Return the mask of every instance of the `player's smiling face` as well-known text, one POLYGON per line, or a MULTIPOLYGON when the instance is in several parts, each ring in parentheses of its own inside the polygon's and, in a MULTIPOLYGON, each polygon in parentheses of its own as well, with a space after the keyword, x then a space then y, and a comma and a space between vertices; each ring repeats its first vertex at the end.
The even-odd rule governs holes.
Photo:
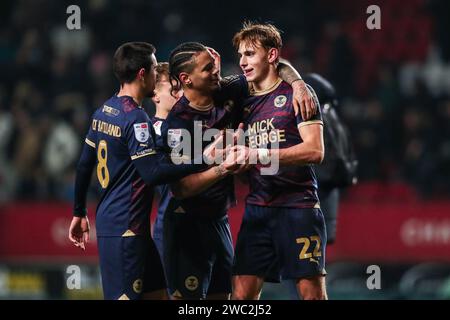
POLYGON ((248 41, 244 41, 240 43, 238 53, 240 58, 239 63, 242 70, 248 82, 257 82, 262 81, 266 77, 269 72, 270 65, 269 58, 269 51, 259 44, 255 45, 248 41))
POLYGON ((191 82, 190 88, 202 91, 210 92, 218 89, 219 85, 219 76, 218 74, 219 70, 215 67, 214 60, 211 54, 207 51, 203 51, 196 55, 195 60, 195 66, 191 73, 189 74, 189 78, 191 82))

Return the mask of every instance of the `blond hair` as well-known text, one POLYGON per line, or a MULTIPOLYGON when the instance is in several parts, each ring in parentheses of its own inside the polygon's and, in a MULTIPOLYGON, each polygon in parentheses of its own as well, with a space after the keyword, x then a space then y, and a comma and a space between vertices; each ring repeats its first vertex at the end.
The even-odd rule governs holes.
POLYGON ((273 25, 269 23, 262 24, 249 21, 243 22, 243 26, 240 31, 235 34, 232 41, 235 48, 239 49, 240 44, 243 42, 247 42, 256 47, 260 46, 260 45, 266 49, 275 48, 280 50, 282 46, 281 31, 273 25))
POLYGON ((170 77, 169 70, 169 64, 166 62, 159 62, 156 66, 155 71, 156 69, 156 85, 163 81, 169 81, 170 77))

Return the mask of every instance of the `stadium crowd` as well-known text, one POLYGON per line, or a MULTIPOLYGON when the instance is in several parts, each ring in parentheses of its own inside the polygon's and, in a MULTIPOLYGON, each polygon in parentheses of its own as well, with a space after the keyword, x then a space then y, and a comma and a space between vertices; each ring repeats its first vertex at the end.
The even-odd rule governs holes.
MULTIPOLYGON (((450 196, 450 47, 444 33, 450 29, 446 13, 450 12, 448 1, 411 0, 406 8, 399 0, 379 1, 382 15, 381 30, 367 30, 366 25, 368 1, 338 1, 323 0, 312 3, 289 3, 271 7, 271 1, 259 1, 257 6, 249 2, 228 1, 224 4, 208 1, 125 1, 87 0, 78 2, 81 12, 81 30, 68 30, 66 24, 68 3, 45 0, 1 1, 0 13, 0 202, 27 199, 71 199, 73 195, 74 168, 78 159, 92 112, 117 89, 111 66, 113 51, 120 43, 137 40, 147 41, 156 44, 158 61, 167 60, 171 49, 183 41, 201 41, 217 49, 222 55, 222 74, 240 71, 231 43, 231 37, 245 19, 272 21, 283 30, 285 42, 282 53, 301 73, 317 72, 330 79, 337 88, 342 101, 338 111, 350 129, 358 158, 360 181, 400 182, 413 186, 423 198, 450 196)), ((151 114, 153 107, 150 100, 145 103, 151 114)))

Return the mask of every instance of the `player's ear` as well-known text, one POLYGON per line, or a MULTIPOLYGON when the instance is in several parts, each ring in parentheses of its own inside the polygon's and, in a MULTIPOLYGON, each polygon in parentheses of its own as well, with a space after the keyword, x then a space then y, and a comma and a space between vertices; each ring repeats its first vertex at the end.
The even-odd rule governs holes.
POLYGON ((158 94, 157 90, 154 90, 154 94, 151 98, 154 103, 156 104, 160 103, 160 98, 158 94))
POLYGON ((189 77, 189 74, 185 72, 181 72, 180 75, 180 79, 182 84, 186 86, 190 87, 192 83, 192 81, 189 77))
POLYGON ((276 48, 270 48, 268 51, 268 59, 269 63, 273 63, 277 61, 279 57, 279 50, 276 48))
POLYGON ((137 78, 139 81, 143 81, 144 80, 145 72, 146 74, 145 69, 146 68, 143 68, 139 69, 139 70, 137 74, 137 78))
POLYGON ((179 78, 181 81, 183 85, 190 86, 192 82, 190 78, 189 79, 189 74, 185 72, 181 72, 179 76, 179 78))

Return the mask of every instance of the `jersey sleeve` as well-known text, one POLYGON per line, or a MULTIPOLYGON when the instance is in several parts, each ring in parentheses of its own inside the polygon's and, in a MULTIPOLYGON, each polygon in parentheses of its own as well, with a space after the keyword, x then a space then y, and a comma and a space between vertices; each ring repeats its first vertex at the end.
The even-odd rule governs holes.
POLYGON ((146 113, 142 110, 136 110, 129 115, 125 127, 125 137, 128 150, 131 160, 133 160, 155 154, 155 136, 154 132, 153 127, 149 118, 146 113))
MULTIPOLYGON (((156 152, 154 143, 155 139, 154 130, 150 130, 150 135, 147 141, 147 147, 138 146, 137 152, 133 147, 130 151, 130 154, 134 165, 142 178, 148 185, 168 184, 177 181, 190 174, 205 170, 208 167, 204 164, 199 165, 187 164, 173 164, 169 159, 165 152, 156 152), (156 155, 151 157, 147 155, 156 155)), ((138 136, 143 138, 132 137, 132 139, 137 140, 139 145, 146 143, 139 141, 139 139, 144 140, 143 135, 141 135, 139 131, 143 131, 141 123, 139 119, 138 125, 139 123, 141 126, 137 126, 138 130, 138 136)), ((163 138, 165 125, 161 129, 162 136, 163 138)), ((169 143, 166 147, 170 148, 169 143)), ((164 121, 165 124, 169 121, 164 121)))
POLYGON ((87 215, 86 199, 89 186, 92 174, 96 161, 96 152, 89 144, 85 144, 83 148, 81 156, 76 169, 75 186, 74 195, 74 204, 73 215, 79 217, 83 217, 87 215))
POLYGON ((193 146, 194 142, 194 126, 193 122, 181 119, 176 116, 169 114, 166 120, 161 127, 161 136, 163 147, 163 149, 168 160, 173 163, 182 163, 186 165, 190 165, 197 168, 199 172, 207 168, 207 166, 203 160, 203 153, 201 152, 198 154, 193 146), (184 134, 189 134, 191 138, 190 144, 184 143, 184 134), (189 149, 190 153, 186 154, 189 149))
POLYGON ((90 183, 92 172, 96 162, 96 143, 97 139, 95 130, 93 130, 96 122, 95 113, 91 120, 91 123, 85 139, 85 143, 79 160, 76 168, 76 172, 74 194, 74 202, 73 215, 79 217, 83 217, 87 215, 86 199, 89 185, 90 183))
POLYGON ((186 121, 181 120, 174 116, 170 114, 166 120, 163 124, 161 128, 161 142, 163 146, 163 149, 168 156, 171 160, 177 159, 181 160, 182 156, 178 157, 180 146, 183 140, 183 135, 186 131, 188 132, 192 132, 191 129, 186 121))
POLYGON ((221 82, 221 95, 227 99, 230 99, 238 101, 246 98, 249 94, 249 88, 248 83, 244 75, 233 75, 222 78, 221 82))
POLYGON ((87 134, 85 139, 85 143, 89 146, 95 149, 96 148, 97 136, 97 132, 94 130, 93 129, 95 126, 97 121, 95 118, 95 113, 93 117, 92 117, 90 126, 87 134))
MULTIPOLYGON (((161 126, 161 129, 160 142, 162 150, 167 153, 170 153, 171 148, 170 150, 167 140, 168 136, 169 124, 169 118, 167 118, 166 121, 163 122, 161 126)), ((170 118, 170 115, 169 116, 170 118)))
POLYGON ((312 94, 317 107, 317 113, 311 118, 305 121, 303 120, 300 112, 296 115, 296 119, 298 128, 309 125, 314 124, 322 124, 323 126, 323 122, 321 108, 318 98, 313 88, 309 85, 307 85, 307 87, 310 91, 312 94))

